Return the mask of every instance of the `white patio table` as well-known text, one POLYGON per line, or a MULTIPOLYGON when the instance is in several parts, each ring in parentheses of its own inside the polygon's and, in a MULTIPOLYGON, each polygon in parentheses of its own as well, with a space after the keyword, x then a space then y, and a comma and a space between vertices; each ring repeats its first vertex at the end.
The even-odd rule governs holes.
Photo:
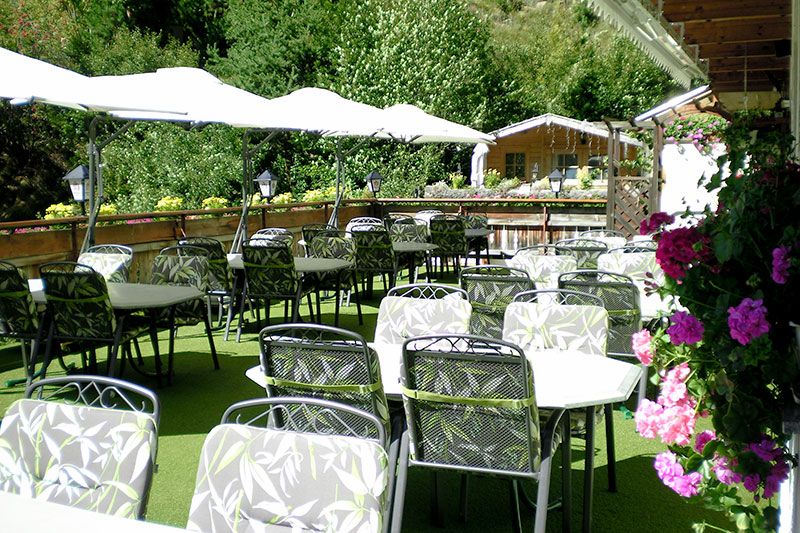
MULTIPOLYGON (((112 308, 123 314, 140 310, 148 312, 150 316, 150 336, 153 344, 157 378, 159 388, 161 384, 161 362, 157 339, 157 322, 158 310, 166 308, 171 308, 169 321, 171 325, 174 321, 174 309, 176 305, 196 299, 205 297, 205 293, 193 287, 183 286, 130 283, 107 283, 109 298, 112 308)), ((39 304, 45 304, 46 300, 42 279, 30 279, 28 282, 34 301, 39 304)), ((113 373, 116 361, 109 361, 109 374, 113 373)), ((174 336, 170 334, 170 350, 174 349, 174 336)), ((138 372, 143 373, 134 364, 133 368, 138 372)))
MULTIPOLYGON (((352 267, 352 263, 343 259, 329 258, 305 257, 294 256, 295 271, 302 274, 333 272, 337 272, 352 267)), ((239 292, 244 285, 244 263, 241 253, 228 253, 227 258, 230 268, 234 270, 234 274, 232 292, 234 300, 237 300, 239 292)), ((230 305, 224 335, 224 340, 228 340, 229 333, 234 314, 234 306, 230 305)))
POLYGON ((129 533, 174 533, 186 530, 155 523, 119 517, 42 500, 30 498, 5 492, 0 492, 0 517, 2 517, 2 530, 10 532, 41 533, 77 533, 100 532, 129 533))
POLYGON ((413 283, 415 267, 414 257, 416 253, 425 253, 426 268, 428 282, 431 282, 430 275, 431 269, 430 256, 430 252, 437 249, 438 245, 427 242, 405 241, 392 241, 393 251, 397 254, 406 254, 409 259, 408 267, 409 271, 409 283, 413 283))
MULTIPOLYGON (((543 350, 525 352, 532 367, 537 405, 541 408, 568 409, 586 409, 586 445, 584 483, 583 532, 591 531, 591 525, 594 464, 594 414, 595 406, 624 401, 629 397, 639 380, 641 371, 639 366, 609 358, 572 351, 543 350)), ((402 344, 369 343, 379 356, 382 382, 387 399, 401 400, 400 373, 402 350, 402 344)), ((261 366, 257 365, 246 370, 246 376, 262 387, 267 387, 261 366)))

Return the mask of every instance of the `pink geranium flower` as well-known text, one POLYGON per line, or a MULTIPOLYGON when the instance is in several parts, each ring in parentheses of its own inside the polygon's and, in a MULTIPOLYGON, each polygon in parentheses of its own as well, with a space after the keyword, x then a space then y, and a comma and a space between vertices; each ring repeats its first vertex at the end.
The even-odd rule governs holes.
POLYGON ((646 329, 642 329, 642 330, 632 335, 632 347, 635 355, 640 361, 642 363, 646 365, 651 365, 653 358, 653 353, 651 347, 652 334, 646 329))
POLYGON ((664 212, 657 212, 652 214, 649 218, 643 220, 640 224, 640 235, 647 235, 660 230, 663 225, 671 224, 675 222, 675 217, 664 212))
POLYGON ((739 305, 728 309, 728 323, 731 337, 743 345, 748 344, 753 339, 765 334, 769 331, 769 324, 766 319, 767 308, 763 306, 763 300, 754 300, 746 298, 741 301, 739 305))
POLYGON ((707 430, 702 432, 697 435, 695 441, 694 450, 698 453, 702 453, 704 448, 706 444, 716 438, 716 433, 712 430, 707 430))
POLYGON ((667 275, 676 280, 680 280, 685 276, 688 266, 694 261, 703 259, 707 254, 706 239, 694 228, 676 228, 661 234, 656 252, 656 261, 667 275))

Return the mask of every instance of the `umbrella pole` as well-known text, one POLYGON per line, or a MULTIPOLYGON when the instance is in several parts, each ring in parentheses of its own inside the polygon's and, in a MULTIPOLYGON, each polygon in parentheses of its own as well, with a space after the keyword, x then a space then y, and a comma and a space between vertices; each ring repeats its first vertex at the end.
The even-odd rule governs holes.
POLYGON ((343 193, 342 186, 344 170, 343 156, 341 148, 341 143, 339 139, 336 140, 336 187, 336 198, 334 204, 332 213, 328 224, 335 227, 338 227, 338 210, 342 200, 343 193))
POLYGON ((249 129, 246 129, 243 136, 242 153, 243 168, 242 179, 242 211, 239 223, 231 245, 231 253, 237 253, 241 252, 241 245, 247 239, 249 210, 253 194, 253 182, 251 170, 252 162, 252 157, 257 149, 277 135, 279 131, 271 131, 268 136, 250 149, 248 149, 249 129))
POLYGON ((102 150, 126 131, 134 122, 129 120, 106 140, 98 144, 96 140, 96 129, 100 117, 95 116, 90 123, 89 130, 88 156, 89 162, 89 217, 87 221, 87 228, 80 252, 84 251, 95 244, 95 230, 97 219, 104 197, 104 191, 102 173, 102 150))

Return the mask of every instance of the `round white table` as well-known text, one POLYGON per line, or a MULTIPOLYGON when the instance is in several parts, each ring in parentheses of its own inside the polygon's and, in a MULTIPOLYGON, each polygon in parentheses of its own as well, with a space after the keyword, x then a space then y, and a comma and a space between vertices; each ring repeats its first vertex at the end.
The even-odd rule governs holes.
MULTIPOLYGON (((300 257, 294 256, 295 270, 300 273, 318 273, 329 272, 352 267, 352 263, 345 260, 332 258, 300 257)), ((235 270, 244 270, 244 265, 241 253, 229 253, 227 256, 228 263, 231 268, 235 270)))

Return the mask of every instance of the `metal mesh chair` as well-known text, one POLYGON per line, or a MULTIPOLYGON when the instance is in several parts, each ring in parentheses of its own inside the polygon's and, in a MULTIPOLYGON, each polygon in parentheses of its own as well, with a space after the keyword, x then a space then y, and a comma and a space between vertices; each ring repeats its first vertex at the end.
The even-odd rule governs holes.
POLYGON ((268 228, 263 228, 258 230, 251 236, 251 240, 256 240, 262 238, 266 239, 281 240, 286 242, 291 246, 294 240, 294 236, 291 231, 285 228, 273 227, 268 228))
POLYGON ((348 222, 346 226, 345 231, 350 232, 354 226, 359 225, 374 225, 383 226, 384 222, 380 218, 365 216, 361 217, 354 217, 348 222))
POLYGON ((428 209, 426 210, 422 210, 417 212, 413 217, 418 219, 423 220, 428 224, 433 216, 444 214, 443 211, 436 209, 428 209))
POLYGON ((327 224, 305 224, 301 229, 304 245, 306 251, 305 255, 309 257, 309 250, 310 244, 316 235, 322 232, 333 231, 338 231, 337 227, 327 224))
MULTIPOLYGON (((639 288, 628 275, 596 270, 563 273, 559 277, 559 288, 568 289, 595 295, 600 298, 609 314, 609 328, 608 355, 635 358, 632 347, 631 336, 642 329, 639 288)), ((646 396, 646 379, 647 369, 643 366, 642 378, 638 387, 637 405, 646 396)))
POLYGON ((533 290, 533 283, 525 271, 514 268, 490 265, 463 268, 459 278, 461 288, 465 290, 472 308, 470 327, 470 334, 500 339, 502 337, 503 319, 506 308, 519 292, 533 290))
POLYGON ((607 244, 598 240, 583 238, 578 238, 574 239, 565 239, 557 241, 555 245, 557 255, 573 255, 576 259, 578 269, 593 269, 597 267, 597 257, 601 254, 607 252, 608 248, 607 244))
POLYGON ((525 302, 549 304, 562 305, 590 305, 603 307, 603 303, 602 299, 595 295, 571 290, 561 289, 538 289, 518 293, 513 300, 515 302, 525 302))
POLYGON ((347 405, 318 399, 277 397, 239 402, 228 408, 223 416, 222 423, 211 430, 203 445, 187 529, 193 531, 228 533, 243 531, 339 531, 379 532, 387 530, 389 521, 389 490, 393 484, 388 474, 389 466, 384 446, 385 436, 381 422, 373 415, 347 405), (377 437, 365 437, 358 429, 368 426, 377 437), (238 449, 242 452, 231 456, 230 449, 238 449), (353 428, 347 421, 355 421, 353 428))
MULTIPOLYGON (((283 320, 287 320, 289 302, 292 308, 291 321, 295 323, 298 319, 301 300, 305 296, 307 300, 310 318, 315 319, 310 295, 313 290, 313 284, 310 278, 301 277, 295 269, 294 258, 286 242, 260 239, 250 240, 242 245, 244 269, 246 282, 240 298, 236 341, 240 341, 245 301, 249 299, 265 303, 267 325, 270 319, 270 305, 272 300, 286 301, 283 320)), ((256 306, 257 327, 261 327, 259 307, 256 306)))
POLYGON ((408 428, 401 441, 400 460, 393 518, 393 530, 399 531, 402 519, 408 467, 424 467, 468 473, 507 476, 511 478, 512 504, 516 526, 521 530, 518 493, 519 481, 529 479, 538 481, 535 532, 545 531, 553 453, 563 435, 562 460, 564 520, 569 522, 571 494, 570 480, 569 433, 561 426, 563 410, 555 410, 541 427, 529 361, 518 347, 502 341, 467 335, 432 335, 408 340, 403 347, 403 364, 401 368, 401 384, 408 428))
POLYGON ((144 516, 156 458, 158 425, 160 408, 157 397, 149 390, 120 380, 90 376, 69 376, 41 380, 28 387, 25 398, 14 403, 5 414, 0 427, 0 440, 3 444, 3 452, 0 456, 0 490, 91 511, 138 519, 144 516))
POLYGON ((623 247, 609 250, 609 253, 638 253, 649 252, 653 253, 657 250, 658 244, 654 241, 632 241, 630 242, 626 242, 623 247))
MULTIPOLYGON (((426 222, 419 219, 409 218, 396 221, 389 229, 391 239, 393 243, 411 242, 414 243, 425 243, 429 242, 429 230, 426 222)), ((409 283, 415 281, 412 277, 412 270, 416 275, 416 268, 425 263, 430 267, 428 252, 409 252, 398 254, 398 265, 408 265, 409 273, 409 283)), ((429 267, 427 273, 430 282, 430 271, 429 267)))
POLYGON ((27 279, 22 270, 9 262, 0 260, 0 338, 10 338, 20 341, 22 361, 26 378, 22 380, 10 380, 7 385, 21 382, 25 382, 29 385, 32 379, 34 370, 30 365, 36 359, 44 333, 44 321, 31 294, 27 279))
MULTIPOLYGON (((468 248, 469 252, 475 252, 476 266, 480 261, 480 252, 485 250, 487 263, 489 260, 489 247, 488 236, 479 236, 477 237, 468 237, 468 248)), ((488 217, 486 213, 473 213, 475 212, 464 215, 466 229, 488 229, 488 217)))
POLYGON ((577 269, 577 258, 572 255, 552 255, 556 248, 551 245, 538 245, 518 250, 514 256, 506 261, 508 265, 525 271, 538 289, 557 288, 557 274, 577 269))
MULTIPOLYGON (((46 349, 40 372, 41 378, 45 377, 54 348, 60 352, 60 343, 73 341, 71 345, 83 354, 89 353, 88 368, 97 373, 96 347, 109 346, 107 370, 109 375, 114 375, 118 349, 146 330, 144 321, 135 316, 116 316, 111 305, 105 280, 102 275, 90 267, 72 262, 53 262, 40 266, 40 275, 43 280, 49 320, 46 349)), ((84 358, 84 367, 88 363, 84 358)))
MULTIPOLYGON (((208 284, 207 294, 217 300, 218 306, 218 327, 222 326, 223 322, 225 301, 232 302, 232 283, 233 275, 227 260, 227 255, 220 241, 215 238, 202 237, 188 237, 180 240, 178 246, 188 246, 185 251, 189 255, 194 255, 193 251, 199 248, 206 251, 205 255, 208 260, 208 284)), ((208 299, 209 313, 211 312, 211 300, 208 299)))
POLYGON ((363 324, 363 319, 355 269, 356 261, 356 247, 354 241, 343 232, 325 232, 317 235, 312 242, 309 249, 311 257, 342 259, 351 263, 352 267, 345 270, 316 274, 314 283, 316 288, 317 314, 321 320, 320 291, 333 291, 335 295, 335 325, 338 326, 339 320, 339 311, 342 291, 348 292, 353 289, 355 297, 359 324, 363 324))
POLYGON ((356 272, 361 278, 363 282, 369 281, 369 293, 371 297, 372 279, 375 274, 381 274, 385 290, 394 286, 396 282, 398 265, 396 256, 394 252, 389 232, 384 227, 369 224, 365 225, 357 225, 352 227, 351 234, 356 246, 356 272), (389 278, 387 286, 386 274, 389 278))
POLYGON ((376 342, 395 344, 415 336, 444 333, 465 334, 469 332, 470 320, 472 309, 464 290, 453 286, 433 284, 415 284, 395 287, 382 299, 378 314, 374 338, 376 342))
POLYGON ((430 254, 440 259, 440 271, 444 270, 448 259, 452 257, 455 272, 458 273, 460 266, 460 259, 467 256, 468 252, 468 246, 465 232, 466 226, 464 218, 456 215, 452 215, 438 214, 431 217, 429 224, 431 240, 431 242, 439 247, 430 254))
MULTIPOLYGON (((155 284, 193 287, 204 293, 208 293, 210 289, 209 278, 209 253, 206 247, 190 245, 181 245, 163 248, 153 260, 151 283, 155 284)), ((159 327, 170 328, 167 381, 171 384, 174 362, 174 342, 179 327, 196 325, 200 323, 204 324, 210 352, 215 371, 220 368, 212 331, 207 298, 193 300, 176 305, 173 309, 164 309, 159 312, 158 323, 159 327)))
POLYGON ((78 263, 86 265, 91 267, 100 273, 105 278, 107 282, 127 282, 130 274, 130 268, 132 264, 133 254, 132 248, 123 245, 109 244, 103 244, 90 247, 78 257, 78 263))
MULTIPOLYGON (((405 222, 413 218, 409 215, 397 213, 390 213, 384 216, 383 223, 387 230, 391 230, 391 228, 395 223, 400 222, 405 222)), ((425 221, 426 226, 428 221, 425 221)))

